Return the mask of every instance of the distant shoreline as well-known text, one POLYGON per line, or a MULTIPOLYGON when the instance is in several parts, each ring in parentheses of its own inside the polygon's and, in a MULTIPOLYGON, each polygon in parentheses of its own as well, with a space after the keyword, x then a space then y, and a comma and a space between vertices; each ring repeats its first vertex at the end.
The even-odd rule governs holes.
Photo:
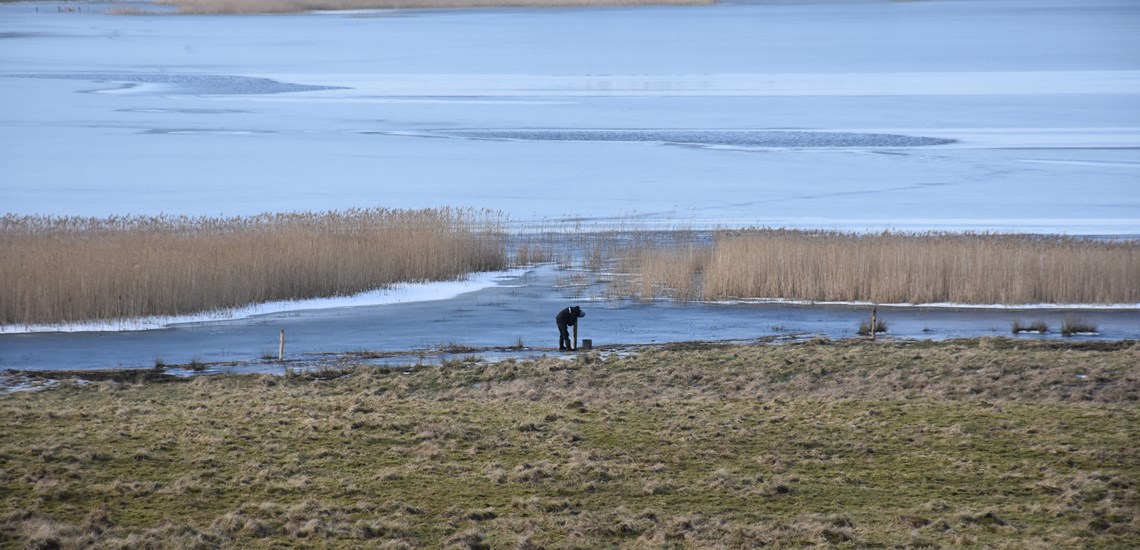
MULTIPOLYGON (((714 4, 716 0, 157 0, 156 4, 174 5, 177 14, 257 14, 298 13, 316 11, 340 11, 394 9, 452 9, 475 8, 548 8, 603 7, 706 5, 714 4)), ((156 13, 149 10, 134 8, 124 8, 113 11, 119 14, 156 13)))

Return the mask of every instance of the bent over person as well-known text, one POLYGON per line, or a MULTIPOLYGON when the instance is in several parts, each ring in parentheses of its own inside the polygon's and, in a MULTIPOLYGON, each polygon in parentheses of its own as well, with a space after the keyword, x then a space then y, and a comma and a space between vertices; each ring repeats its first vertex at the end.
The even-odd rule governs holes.
POLYGON ((559 343, 559 351, 573 350, 567 328, 569 326, 576 326, 578 318, 586 316, 579 306, 573 306, 562 309, 556 316, 556 320, 558 327, 560 336, 559 343))

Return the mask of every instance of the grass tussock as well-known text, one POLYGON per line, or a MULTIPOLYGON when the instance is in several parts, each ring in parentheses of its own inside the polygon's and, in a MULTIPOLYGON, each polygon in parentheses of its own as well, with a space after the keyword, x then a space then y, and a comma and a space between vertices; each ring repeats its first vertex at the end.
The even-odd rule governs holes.
POLYGON ((1097 334, 1097 328, 1095 324, 1083 318, 1075 316, 1066 316, 1062 323, 1061 333, 1065 336, 1071 336, 1083 334, 1097 334))
POLYGON ((821 231, 749 230, 718 232, 705 253, 654 247, 632 256, 625 270, 636 281, 630 294, 641 297, 679 295, 709 300, 768 298, 811 301, 845 301, 883 303, 1035 304, 1040 303, 1075 304, 1140 303, 1140 241, 1100 241, 1070 237, 989 234, 909 233, 854 234, 821 231), (689 277, 679 272, 688 267, 689 277))
POLYGON ((210 376, 153 383, 108 380, 0 398, 0 547, 488 547, 904 547, 1119 548, 1140 546, 1140 466, 1134 450, 1140 431, 1136 343, 1028 342, 1010 338, 914 343, 811 342, 777 346, 727 346, 647 351, 620 359, 588 354, 570 362, 551 358, 391 370, 364 367, 344 370, 338 377, 210 376))
POLYGON ((1044 334, 1048 333, 1048 324, 1043 320, 1038 319, 1028 323, 1021 320, 1013 320, 1011 327, 1011 332, 1014 334, 1031 333, 1044 334))
POLYGON ((181 14, 235 14, 290 13, 319 10, 401 9, 489 8, 494 7, 526 7, 530 8, 563 7, 641 6, 648 5, 711 5, 715 0, 159 0, 159 3, 175 5, 181 14))
POLYGON ((492 212, 446 209, 408 210, 371 209, 314 213, 269 214, 232 218, 144 217, 89 218, 5 215, 0 220, 0 281, 0 324, 59 323, 208 312, 270 301, 348 295, 404 282, 455 279, 469 273, 505 268, 506 256, 498 231, 498 216, 492 212))
MULTIPOLYGON (((857 334, 861 336, 870 336, 872 333, 872 321, 868 320, 862 320, 857 330, 857 334)), ((888 325, 883 319, 876 319, 874 322, 874 334, 885 334, 888 330, 888 325)))

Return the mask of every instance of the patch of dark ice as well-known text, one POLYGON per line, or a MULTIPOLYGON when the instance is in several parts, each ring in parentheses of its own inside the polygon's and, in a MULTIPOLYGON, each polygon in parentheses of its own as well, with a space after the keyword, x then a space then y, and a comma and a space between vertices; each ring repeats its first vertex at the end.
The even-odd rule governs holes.
POLYGON ((728 147, 797 148, 888 147, 907 147, 941 145, 953 143, 952 139, 929 137, 873 133, 790 130, 719 130, 699 129, 681 130, 659 129, 478 129, 474 130, 436 130, 433 134, 459 138, 516 140, 652 142, 693 145, 724 146, 728 147))

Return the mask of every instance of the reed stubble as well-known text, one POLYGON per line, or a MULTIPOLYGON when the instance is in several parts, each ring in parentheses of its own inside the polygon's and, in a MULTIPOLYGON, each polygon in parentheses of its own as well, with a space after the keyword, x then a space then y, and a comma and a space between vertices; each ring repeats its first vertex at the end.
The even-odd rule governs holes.
POLYGON ((403 282, 449 280, 474 272, 504 269, 507 259, 498 230, 498 215, 492 212, 449 209, 404 210, 370 209, 313 213, 288 213, 219 219, 169 216, 90 218, 7 215, 0 219, 0 250, 5 258, 0 268, 0 324, 47 324, 209 312, 271 301, 355 294, 403 282))

